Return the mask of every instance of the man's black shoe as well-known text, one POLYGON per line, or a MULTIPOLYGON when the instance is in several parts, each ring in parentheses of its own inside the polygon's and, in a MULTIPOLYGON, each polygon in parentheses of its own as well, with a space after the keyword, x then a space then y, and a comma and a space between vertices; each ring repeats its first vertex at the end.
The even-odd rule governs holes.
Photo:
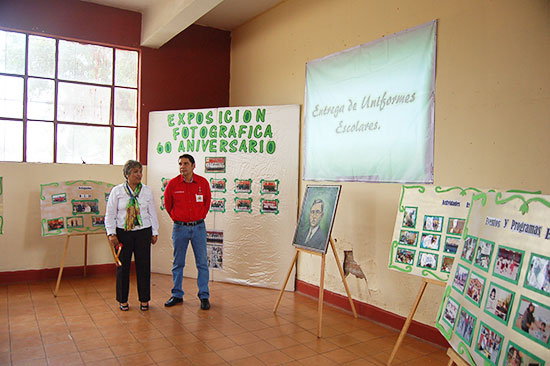
POLYGON ((201 299, 201 308, 202 310, 206 310, 210 309, 210 303, 208 299, 201 299))
POLYGON ((164 306, 167 307, 171 307, 177 304, 182 303, 183 303, 183 299, 181 298, 176 297, 172 297, 167 301, 165 302, 164 306))

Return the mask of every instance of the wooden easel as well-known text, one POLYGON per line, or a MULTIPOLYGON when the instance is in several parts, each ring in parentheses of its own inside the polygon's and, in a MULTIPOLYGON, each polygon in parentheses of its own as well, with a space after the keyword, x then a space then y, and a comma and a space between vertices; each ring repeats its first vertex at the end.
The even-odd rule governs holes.
POLYGON ((389 360, 388 360, 386 365, 390 366, 404 338, 411 323, 419 304, 425 290, 428 284, 432 284, 444 287, 446 286, 446 283, 441 281, 427 278, 423 278, 422 284, 409 315, 406 320, 390 356, 389 360))
POLYGON ((448 348, 447 353, 450 359, 448 364, 447 365, 447 366, 451 366, 454 364, 458 365, 459 366, 470 366, 467 362, 462 359, 452 348, 448 348))
MULTIPOLYGON (((323 298, 324 292, 324 285, 325 263, 326 253, 321 253, 299 248, 295 248, 296 250, 294 258, 290 267, 273 311, 275 314, 280 303, 290 276, 298 257, 299 252, 303 252, 315 255, 321 256, 321 267, 319 293, 318 308, 318 324, 317 337, 321 338, 322 324, 323 298)), ((332 248, 336 261, 352 310, 355 318, 357 318, 357 314, 349 288, 346 280, 344 274, 332 237, 329 238, 331 248, 332 248)))
MULTIPOLYGON (((62 275, 67 254, 68 249, 69 241, 72 236, 84 236, 84 265, 83 276, 86 277, 87 273, 87 259, 88 239, 88 235, 101 234, 105 235, 105 232, 96 232, 94 233, 81 233, 67 234, 65 244, 64 252, 62 258, 57 280, 56 286, 54 292, 54 296, 57 297, 58 290, 59 288, 62 275)), ((113 255, 116 263, 118 261, 118 257, 116 256, 112 247, 109 242, 109 245, 113 251, 113 255)))

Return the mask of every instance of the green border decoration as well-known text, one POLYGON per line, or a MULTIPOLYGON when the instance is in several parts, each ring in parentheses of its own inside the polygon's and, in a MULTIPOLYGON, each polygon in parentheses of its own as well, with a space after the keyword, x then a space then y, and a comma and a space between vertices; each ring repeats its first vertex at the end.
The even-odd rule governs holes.
POLYGON ((467 283, 469 282, 470 273, 470 269, 461 264, 458 264, 457 269, 455 272, 455 277, 453 278, 452 285, 451 285, 455 290, 456 291, 461 294, 464 295, 467 283), (455 282, 456 276, 458 272, 458 268, 459 268, 461 267, 466 270, 467 274, 467 276, 466 280, 464 284, 464 288, 461 290, 460 290, 455 286, 455 282))
POLYGON ((428 215, 424 215, 423 225, 422 227, 423 231, 427 231, 431 232, 442 233, 443 231, 444 220, 444 216, 436 215, 432 215, 426 214, 428 215), (425 224, 426 226, 426 219, 429 217, 436 218, 438 219, 440 223, 440 227, 439 230, 432 230, 426 229, 425 224))
POLYGON ((212 174, 221 173, 226 173, 226 157, 205 157, 205 161, 204 172, 207 173, 214 173, 212 174), (222 159, 223 161, 223 170, 209 170, 207 166, 209 159, 222 159))
POLYGON ((502 248, 508 250, 513 251, 517 253, 521 253, 521 258, 515 280, 513 280, 500 274, 495 272, 496 264, 497 264, 497 260, 495 260, 492 273, 494 277, 496 277, 516 285, 518 284, 521 270, 525 256, 525 251, 518 249, 501 245, 499 245, 496 252, 497 257, 498 259, 498 251, 502 248))
POLYGON ((480 238, 478 240, 477 246, 473 260, 473 264, 475 267, 480 269, 487 273, 489 272, 490 264, 492 260, 494 251, 496 245, 495 242, 480 238), (482 241, 486 243, 491 244, 491 250, 489 255, 489 259, 487 268, 486 268, 482 266, 477 263, 477 258, 480 252, 481 245, 480 245, 482 241))
POLYGON ((59 187, 59 183, 55 182, 53 183, 43 184, 39 185, 41 186, 40 198, 41 200, 45 200, 46 199, 44 195, 43 191, 45 187, 50 186, 59 187))
POLYGON ((209 212, 218 212, 225 213, 226 209, 226 199, 224 198, 219 198, 221 199, 216 198, 212 198, 211 200, 210 209, 209 207, 209 212), (223 208, 221 209, 212 209, 212 205, 214 202, 215 201, 223 201, 223 208))
POLYGON ((252 212, 252 203, 253 199, 250 197, 246 198, 238 197, 234 197, 235 205, 234 211, 238 213, 241 212, 253 213, 252 212), (249 201, 250 205, 248 210, 238 210, 237 207, 237 202, 238 200, 249 201))
POLYGON ((419 248, 423 249, 436 251, 439 252, 441 245, 441 234, 435 234, 431 232, 427 232, 425 233, 423 232, 420 239, 419 248), (423 241, 424 243, 423 237, 430 235, 433 237, 438 237, 437 244, 438 242, 437 247, 438 248, 434 249, 426 247, 423 246, 423 241))
POLYGON ((214 178, 210 178, 210 186, 211 192, 217 192, 226 193, 227 189, 226 188, 227 179, 226 178, 218 179, 214 178), (214 180, 221 181, 223 181, 224 182, 223 189, 214 188, 212 184, 214 180))
MULTIPOLYGON (((529 270, 525 276, 524 287, 533 291, 541 294, 548 297, 550 296, 550 288, 548 292, 547 292, 530 285, 529 285, 527 280, 529 276, 529 270)), ((550 257, 549 257, 534 253, 531 253, 531 258, 530 256, 528 268, 530 268, 532 263, 532 261, 535 256, 546 260, 550 262, 550 257)), ((547 324, 547 327, 550 327, 550 324, 547 324)), ((550 267, 550 263, 546 265, 550 267)))
POLYGON ((277 199, 267 199, 261 198, 260 201, 260 213, 263 214, 279 214, 279 200, 277 199), (263 202, 269 202, 267 201, 276 202, 276 211, 268 211, 264 210, 263 202))
POLYGON ((99 208, 99 203, 98 199, 92 199, 88 200, 84 199, 74 199, 72 200, 71 201, 71 205, 73 213, 73 215, 82 214, 88 215, 90 214, 94 214, 98 215, 100 213, 99 208), (97 207, 98 207, 98 211, 84 212, 76 212, 74 209, 74 203, 76 202, 92 202, 96 203, 97 207))
MULTIPOLYGON (((472 342, 476 327, 476 324, 478 319, 463 306, 461 306, 457 320, 457 324, 455 328, 455 334, 464 342, 466 343, 463 343, 469 347, 471 347, 472 342), (472 329, 471 338, 469 342, 460 334, 457 332, 458 326, 458 322, 462 314, 462 312, 464 312, 468 314, 474 320, 473 322, 472 329)), ((473 364, 475 365, 475 361, 473 364)))
POLYGON ((519 346, 513 342, 509 340, 508 346, 504 355, 506 355, 503 357, 507 357, 508 354, 511 346, 522 352, 526 354, 535 361, 539 363, 540 366, 545 366, 545 361, 534 355, 525 349, 519 346))
MULTIPOLYGON (((435 326, 447 340, 448 341, 450 341, 451 337, 452 337, 453 329, 448 329, 448 330, 440 324, 441 317, 443 313, 444 304, 445 304, 447 300, 450 296, 451 290, 452 290, 450 286, 446 286, 443 296, 443 298, 440 304, 440 305, 436 319, 435 326)), ((460 307, 458 311, 459 313, 460 309, 460 307)), ((458 314, 457 312, 457 316, 458 318, 458 314)))
POLYGON ((495 282, 490 282, 489 286, 488 287, 487 295, 483 309, 484 312, 493 318, 506 326, 507 326, 511 317, 510 316, 512 313, 512 308, 514 300, 515 294, 515 292, 508 289, 502 286, 495 282), (507 319, 503 319, 499 317, 495 314, 490 312, 491 311, 487 311, 487 303, 489 299, 491 288, 493 286, 499 288, 499 289, 511 294, 511 300, 508 308, 507 319))
POLYGON ((261 195, 266 194, 271 194, 278 195, 279 193, 279 182, 281 182, 277 179, 273 180, 267 180, 261 179, 260 182, 260 193, 261 195), (276 191, 274 192, 265 190, 264 187, 264 183, 268 183, 270 182, 274 182, 276 185, 276 191))
POLYGON ((165 210, 164 201, 164 196, 163 194, 160 198, 160 205, 159 207, 161 211, 164 211, 165 210))
POLYGON ((500 358, 501 352, 502 354, 503 346, 505 341, 505 337, 487 324, 482 321, 481 321, 477 339, 476 344, 474 347, 476 353, 480 355, 485 361, 486 366, 487 365, 497 365, 500 358), (494 363, 481 352, 478 348, 477 344, 479 343, 479 339, 481 336, 481 330, 484 325, 488 330, 496 334, 501 337, 499 352, 498 350, 498 354, 494 363))
POLYGON ((252 191, 252 180, 251 178, 247 179, 243 179, 235 178, 234 181, 235 184, 234 193, 239 194, 239 193, 250 194, 252 191), (237 183, 238 181, 241 182, 247 182, 249 183, 249 187, 248 190, 244 190, 238 189, 239 184, 237 183))
POLYGON ((58 204, 67 203, 67 196, 65 192, 62 193, 54 194, 51 195, 52 203, 52 205, 58 204), (54 196, 64 196, 64 199, 66 200, 59 202, 55 202, 54 200, 54 196))
MULTIPOLYGON (((520 297, 519 303, 517 307, 516 314, 513 319, 513 329, 515 330, 520 334, 541 345, 548 349, 550 346, 550 337, 545 343, 532 335, 524 331, 516 326, 516 321, 518 318, 518 316, 523 316, 520 314, 520 310, 522 301, 527 301, 527 302, 535 304, 540 307, 546 309, 550 315, 550 307, 544 305, 537 301, 531 299, 524 295, 520 297)), ((548 323, 547 326, 548 328, 548 323)))
POLYGON ((418 243, 419 233, 419 231, 411 230, 402 230, 404 229, 400 230, 399 239, 399 240, 398 244, 401 245, 407 246, 416 247, 418 243), (411 232, 416 234, 416 238, 415 239, 414 244, 410 244, 401 241, 401 238, 403 234, 403 232, 411 232))
POLYGON ((487 279, 480 274, 472 270, 469 276, 468 283, 468 284, 465 288, 465 290, 464 297, 469 301, 475 305, 480 308, 483 300, 483 296, 487 279), (479 294, 479 301, 477 302, 472 298, 468 295, 468 288, 471 282, 474 275, 475 275, 483 280, 482 287, 482 288, 479 294))
POLYGON ((169 181, 170 180, 164 177, 161 177, 161 191, 164 192, 167 185, 169 181))

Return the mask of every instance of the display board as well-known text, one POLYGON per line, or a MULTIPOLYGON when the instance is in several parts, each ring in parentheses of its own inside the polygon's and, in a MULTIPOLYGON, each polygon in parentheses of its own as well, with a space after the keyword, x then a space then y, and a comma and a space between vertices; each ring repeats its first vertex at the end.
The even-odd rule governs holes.
POLYGON ((41 232, 42 236, 51 236, 75 233, 87 233, 105 231, 104 222, 104 217, 106 208, 106 204, 110 191, 115 185, 99 181, 87 180, 75 180, 71 181, 57 182, 45 184, 41 184, 40 199, 41 221, 41 232))
POLYGON ((396 218, 389 257, 389 269, 442 281, 448 281, 463 231, 472 195, 481 192, 478 188, 443 187, 428 185, 403 185, 396 218))
POLYGON ((433 158, 437 20, 343 51, 306 63, 306 81, 304 123, 304 180, 314 180, 418 183, 433 183, 433 158))
POLYGON ((3 234, 3 226, 4 222, 3 215, 3 177, 0 177, 0 235, 3 234))
MULTIPOLYGON (((149 116, 149 138, 147 176, 147 183, 153 190, 160 209, 159 220, 159 241, 153 252, 152 270, 161 273, 171 273, 173 252, 171 237, 173 223, 162 204, 164 189, 168 181, 179 174, 178 157, 186 152, 195 158, 195 173, 205 177, 210 183, 212 194, 210 211, 206 218, 211 276, 213 280, 260 286, 279 289, 283 285, 285 272, 294 255, 292 241, 297 218, 300 109, 298 105, 279 106, 259 106, 151 112, 149 116)), ((184 276, 197 277, 192 250, 188 250, 184 276)), ((293 280, 286 289, 294 289, 293 280)))
POLYGON ((550 196, 514 193, 499 193, 491 192, 474 194, 464 231, 436 321, 436 326, 458 354, 471 365, 511 365, 534 366, 549 365, 550 355, 550 196))

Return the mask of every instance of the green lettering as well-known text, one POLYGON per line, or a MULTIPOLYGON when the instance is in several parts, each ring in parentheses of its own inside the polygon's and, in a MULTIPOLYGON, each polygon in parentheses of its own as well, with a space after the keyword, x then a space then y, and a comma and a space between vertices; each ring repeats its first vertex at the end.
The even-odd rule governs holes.
POLYGON ((229 145, 230 146, 230 150, 228 151, 232 152, 236 152, 237 150, 237 146, 236 148, 237 142, 237 140, 232 140, 229 145))
POLYGON ((202 151, 204 152, 206 151, 210 140, 202 140, 202 151))
POLYGON ((191 138, 195 138, 195 130, 199 127, 197 126, 192 126, 190 127, 191 133, 191 138))
POLYGON ((174 114, 169 114, 167 117, 168 126, 171 127, 175 126, 174 125, 174 114))
POLYGON ((195 115, 196 114, 192 112, 188 112, 187 114, 188 118, 188 124, 191 124, 193 119, 194 119, 195 115))
POLYGON ((184 142, 182 139, 179 144, 178 151, 179 152, 185 152, 185 147, 184 142))
POLYGON ((257 109, 256 116, 256 122, 265 122, 266 109, 265 108, 263 109, 257 109))
POLYGON ((254 136, 255 138, 259 138, 262 137, 261 125, 256 125, 254 128, 254 136))
POLYGON ((229 130, 228 135, 228 137, 236 137, 236 134, 235 127, 236 126, 232 125, 229 130))
POLYGON ((171 145, 171 141, 170 143, 169 141, 165 143, 164 150, 167 152, 165 153, 170 153, 172 148, 171 145))
POLYGON ((218 142, 220 142, 219 151, 220 152, 227 152, 226 147, 228 143, 227 140, 223 139, 222 139, 218 142))
POLYGON ((178 135, 179 135, 179 127, 175 127, 177 128, 173 128, 173 139, 176 140, 178 135))
POLYGON ((181 135, 183 139, 187 139, 189 136, 189 128, 187 127, 182 127, 182 130, 181 135))
POLYGON ((210 143, 209 152, 214 153, 217 151, 216 145, 217 141, 215 140, 210 140, 210 143))
POLYGON ((250 122, 252 118, 252 114, 250 110, 245 110, 243 117, 243 119, 245 123, 249 123, 250 122))
POLYGON ((161 143, 159 142, 157 146, 157 150, 156 148, 158 154, 162 154, 163 152, 163 147, 161 143))
POLYGON ((200 112, 196 114, 197 119, 197 123, 198 125, 202 124, 204 117, 202 112, 200 112))
POLYGON ((239 152, 244 152, 246 153, 247 151, 246 140, 242 140, 242 141, 239 148, 239 152))
POLYGON ((226 110, 224 114, 224 120, 226 123, 230 123, 232 120, 231 114, 231 110, 226 110))
POLYGON ((193 152, 195 151, 194 146, 194 141, 192 140, 187 140, 187 152, 193 152))
POLYGON ((212 111, 208 111, 206 114, 206 122, 207 124, 211 124, 213 121, 213 116, 212 118, 213 113, 212 111))
POLYGON ((244 133, 245 135, 246 131, 246 126, 242 125, 240 126, 239 127, 239 132, 238 137, 241 138, 244 133))
POLYGON ((264 132, 264 137, 268 137, 273 138, 273 136, 272 129, 270 124, 268 124, 264 132))
MULTIPOLYGON (((212 126, 211 126, 209 131, 210 133, 209 132, 209 137, 214 138, 216 138, 217 134, 217 127, 218 126, 214 125, 212 126)), ((225 126, 220 126, 223 127, 225 126)))
POLYGON ((204 127, 201 127, 199 131, 199 135, 201 138, 205 138, 208 134, 208 130, 207 127, 203 126, 204 127))
POLYGON ((218 137, 224 137, 222 138, 228 137, 225 135, 226 129, 227 131, 227 126, 223 125, 221 125, 219 130, 219 134, 218 137))
POLYGON ((269 154, 273 154, 275 152, 276 146, 275 141, 271 140, 267 142, 266 147, 266 152, 269 154))
POLYGON ((256 153, 257 152, 255 146, 256 148, 257 143, 258 142, 254 140, 250 140, 249 143, 249 152, 252 153, 252 152, 256 153))
POLYGON ((184 118, 185 114, 183 113, 178 113, 178 119, 179 117, 178 124, 179 125, 185 124, 184 118))

